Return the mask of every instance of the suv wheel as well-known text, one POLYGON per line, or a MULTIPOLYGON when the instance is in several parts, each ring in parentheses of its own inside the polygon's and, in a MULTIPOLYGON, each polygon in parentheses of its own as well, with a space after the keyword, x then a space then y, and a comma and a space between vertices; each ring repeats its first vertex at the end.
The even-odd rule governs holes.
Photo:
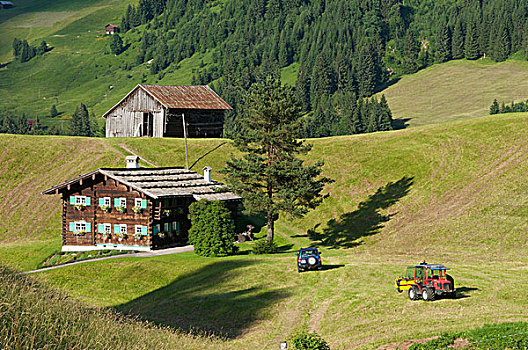
POLYGON ((299 273, 303 271, 300 267, 298 267, 298 271, 299 273))
POLYGON ((418 299, 419 292, 418 294, 418 288, 415 286, 411 286, 408 291, 409 300, 414 301, 418 299))
POLYGON ((435 293, 433 289, 429 287, 427 287, 422 290, 422 297, 424 301, 434 301, 435 299, 435 293))

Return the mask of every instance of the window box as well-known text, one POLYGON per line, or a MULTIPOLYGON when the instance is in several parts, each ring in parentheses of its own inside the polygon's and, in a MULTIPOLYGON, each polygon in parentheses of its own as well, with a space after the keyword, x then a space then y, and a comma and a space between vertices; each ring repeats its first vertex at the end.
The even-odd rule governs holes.
POLYGON ((115 198, 114 201, 114 206, 116 210, 122 213, 125 213, 127 209, 126 204, 126 198, 115 198))
POLYGON ((88 206, 91 204, 91 198, 87 196, 70 196, 70 204, 73 205, 75 210, 83 210, 88 206))
POLYGON ((108 212, 110 212, 111 208, 111 198, 109 197, 102 197, 101 199, 100 197, 98 203, 101 210, 108 212))
POLYGON ((81 236, 91 232, 91 223, 90 223, 83 221, 77 221, 75 222, 70 222, 69 225, 69 230, 73 235, 77 236, 81 236))

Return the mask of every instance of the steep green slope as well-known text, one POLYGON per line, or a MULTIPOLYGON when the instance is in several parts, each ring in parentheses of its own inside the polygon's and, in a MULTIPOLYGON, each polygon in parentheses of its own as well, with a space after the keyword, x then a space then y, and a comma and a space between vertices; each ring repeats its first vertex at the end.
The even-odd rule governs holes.
POLYGON ((495 98, 500 102, 523 101, 528 98, 528 62, 524 60, 511 59, 505 62, 497 63, 490 60, 481 60, 475 61, 459 60, 433 66, 414 74, 402 77, 400 81, 384 90, 387 100, 395 118, 406 120, 408 125, 415 126, 479 117, 489 113, 489 107, 495 98))
MULTIPOLYGON (((491 322, 527 320, 522 303, 526 298, 526 274, 520 273, 519 266, 527 263, 527 186, 524 180, 528 155, 528 139, 523 131, 528 125, 528 113, 495 116, 376 134, 310 140, 314 147, 308 159, 325 159, 325 173, 337 181, 327 188, 331 195, 322 206, 299 220, 282 218, 276 228, 286 253, 261 257, 251 255, 212 259, 198 257, 191 253, 151 258, 130 258, 77 265, 39 274, 41 278, 92 305, 110 307, 171 327, 223 335, 226 340, 198 341, 198 348, 272 348, 302 328, 319 332, 336 349, 360 348, 373 349, 385 343, 427 337, 444 332, 464 331, 491 322), (445 263, 452 268, 461 299, 411 303, 393 290, 392 281, 406 266, 422 259, 445 263), (312 244, 320 246, 328 270, 318 273, 297 274, 291 249, 312 244), (418 314, 437 321, 409 328, 407 321, 418 314)), ((0 179, 2 237, 0 244, 0 262, 28 269, 59 245, 60 207, 58 198, 39 195, 42 189, 100 166, 119 166, 127 147, 160 166, 184 164, 183 141, 178 139, 96 139, 61 137, 35 137, 3 135, 0 140, 3 167, 0 179)), ((205 164, 219 169, 233 148, 222 139, 190 140, 190 163, 198 172, 205 164)), ((223 178, 214 171, 214 179, 223 178)))
MULTIPOLYGON (((432 251, 450 256, 462 253, 478 258, 483 253, 512 258, 524 252, 528 238, 524 233, 528 227, 525 219, 528 213, 524 197, 528 188, 522 180, 528 144, 524 131, 528 123, 528 115, 513 114, 479 118, 474 120, 367 135, 309 140, 314 146, 309 158, 325 160, 325 174, 337 180, 327 188, 330 196, 323 205, 302 219, 291 220, 285 217, 278 223, 279 233, 297 245, 316 244, 333 248, 353 248, 359 251, 402 254, 412 251, 422 255, 432 251)), ((43 189, 101 166, 121 165, 124 152, 122 145, 160 166, 184 165, 183 141, 178 139, 95 139, 64 137, 37 137, 2 135, 0 141, 3 168, 0 178, 0 215, 3 249, 13 246, 24 250, 25 240, 53 241, 59 244, 60 210, 58 198, 39 195, 43 189)), ((190 139, 190 166, 200 172, 206 164, 220 170, 232 150, 230 143, 220 139, 190 139)), ((7 253, 0 258, 27 267, 37 262, 18 258, 7 253)), ((223 178, 215 172, 215 178, 223 178)))

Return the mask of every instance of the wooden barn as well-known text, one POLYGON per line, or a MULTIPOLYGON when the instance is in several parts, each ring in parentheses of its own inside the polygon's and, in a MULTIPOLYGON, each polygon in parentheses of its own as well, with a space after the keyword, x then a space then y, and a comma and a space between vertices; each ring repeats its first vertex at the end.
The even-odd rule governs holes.
POLYGON ((207 86, 171 86, 143 85, 138 85, 118 103, 102 116, 106 119, 106 137, 184 137, 184 129, 188 137, 194 138, 205 137, 215 138, 223 136, 224 111, 232 108, 207 86))
POLYGON ((191 226, 188 214, 189 204, 203 199, 224 201, 236 220, 237 209, 241 199, 220 183, 211 180, 211 167, 204 168, 204 175, 180 168, 138 168, 139 157, 127 157, 127 168, 102 168, 79 176, 42 192, 49 195, 58 194, 62 196, 62 251, 83 251, 109 249, 145 251, 187 243, 187 232, 191 226))
POLYGON ((119 27, 117 25, 111 24, 107 24, 105 27, 105 31, 107 35, 112 35, 119 32, 119 27))

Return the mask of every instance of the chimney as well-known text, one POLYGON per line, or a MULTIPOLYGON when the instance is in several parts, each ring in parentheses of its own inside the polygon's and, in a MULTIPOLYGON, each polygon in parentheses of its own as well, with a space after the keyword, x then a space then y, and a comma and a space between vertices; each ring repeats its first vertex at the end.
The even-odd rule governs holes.
POLYGON ((208 166, 207 166, 203 168, 204 174, 204 179, 205 181, 210 183, 212 182, 211 178, 211 174, 212 168, 208 166))
POLYGON ((139 168, 139 162, 140 158, 137 156, 127 156, 126 159, 126 168, 132 169, 133 168, 139 168))

